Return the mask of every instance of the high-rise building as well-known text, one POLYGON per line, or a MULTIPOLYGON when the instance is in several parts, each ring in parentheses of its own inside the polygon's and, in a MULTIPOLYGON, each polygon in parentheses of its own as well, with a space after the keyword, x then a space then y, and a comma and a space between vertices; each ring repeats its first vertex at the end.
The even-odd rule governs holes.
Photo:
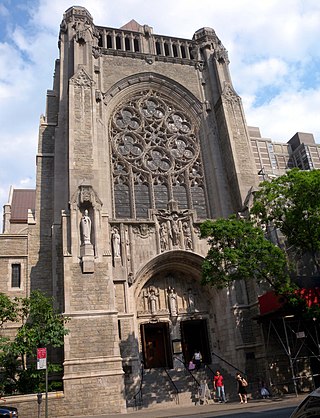
POLYGON ((49 401, 53 416, 61 416, 68 408, 69 414, 98 414, 125 411, 127 403, 139 390, 141 361, 147 369, 178 370, 191 359, 196 348, 201 351, 204 363, 214 364, 222 357, 227 372, 233 373, 232 365, 253 374, 262 363, 264 347, 259 325, 250 319, 257 314, 256 292, 244 283, 226 291, 201 286, 201 266, 208 249, 207 242, 199 239, 199 224, 207 218, 225 217, 240 210, 250 189, 257 186, 261 169, 267 174, 281 174, 292 165, 308 169, 319 167, 319 149, 310 134, 297 134, 285 145, 261 138, 258 128, 247 128, 241 100, 232 86, 227 52, 212 28, 205 27, 195 32, 191 40, 153 34, 152 27, 132 21, 119 29, 96 26, 89 12, 84 7, 71 7, 64 13, 59 36, 60 57, 55 64, 53 88, 47 92, 46 114, 40 121, 36 190, 11 190, 9 203, 4 207, 4 232, 0 237, 1 291, 14 296, 28 295, 32 289, 38 289, 53 297, 59 310, 70 318, 69 335, 65 338, 63 371, 64 397, 49 401))

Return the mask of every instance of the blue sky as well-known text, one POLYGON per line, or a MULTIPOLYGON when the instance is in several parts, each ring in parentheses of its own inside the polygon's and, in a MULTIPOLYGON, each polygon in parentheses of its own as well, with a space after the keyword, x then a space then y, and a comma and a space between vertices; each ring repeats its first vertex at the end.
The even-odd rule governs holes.
POLYGON ((39 117, 45 110, 45 91, 52 88, 54 61, 58 56, 58 32, 64 11, 74 4, 87 7, 97 25, 112 27, 120 27, 132 19, 153 27, 154 33, 189 38, 201 27, 208 26, 214 29, 229 53, 231 75, 235 89, 242 98, 248 125, 259 126, 263 136, 277 141, 286 142, 298 131, 314 133, 316 142, 320 143, 319 111, 320 107, 320 0, 199 0, 78 0, 74 3, 63 0, 1 0, 0 7, 0 141, 2 151, 0 155, 0 206, 7 202, 10 185, 20 188, 31 188, 35 186, 35 157, 37 149, 39 117))

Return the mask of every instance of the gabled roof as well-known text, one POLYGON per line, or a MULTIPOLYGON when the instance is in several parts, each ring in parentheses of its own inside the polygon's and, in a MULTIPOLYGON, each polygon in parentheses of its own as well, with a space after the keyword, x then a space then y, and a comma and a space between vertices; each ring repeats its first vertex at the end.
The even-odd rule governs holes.
POLYGON ((131 31, 139 32, 143 32, 143 26, 141 25, 133 19, 126 24, 119 29, 121 29, 131 31))
POLYGON ((13 191, 11 203, 11 215, 10 222, 21 223, 26 223, 28 218, 28 209, 35 210, 35 201, 36 191, 33 189, 14 189, 13 191))

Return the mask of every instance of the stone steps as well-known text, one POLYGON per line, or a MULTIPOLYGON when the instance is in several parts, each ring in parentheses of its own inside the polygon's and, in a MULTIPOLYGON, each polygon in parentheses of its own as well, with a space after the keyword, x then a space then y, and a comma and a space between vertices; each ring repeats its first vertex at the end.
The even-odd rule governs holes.
MULTIPOLYGON (((145 408, 170 407, 177 404, 185 406, 190 405, 194 405, 204 402, 199 398, 200 392, 200 388, 188 371, 184 369, 167 369, 167 373, 162 369, 151 369, 145 371, 142 387, 142 401, 140 405, 134 405, 133 402, 128 403, 128 408, 132 407, 145 408), (172 381, 172 383, 167 374, 168 373, 172 381)), ((213 403, 213 388, 212 381, 213 377, 212 373, 206 366, 198 371, 193 371, 193 375, 200 385, 206 383, 211 393, 213 403)), ((236 385, 234 377, 230 375, 221 368, 221 372, 225 378, 226 396, 228 400, 237 400, 236 385)))

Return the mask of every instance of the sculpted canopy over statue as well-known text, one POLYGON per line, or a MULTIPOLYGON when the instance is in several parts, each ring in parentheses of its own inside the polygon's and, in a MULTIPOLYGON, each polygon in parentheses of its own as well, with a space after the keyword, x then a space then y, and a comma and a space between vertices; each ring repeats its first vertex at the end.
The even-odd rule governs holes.
POLYGON ((88 210, 85 210, 84 214, 81 220, 81 224, 82 240, 82 244, 91 244, 91 220, 88 214, 88 210))

